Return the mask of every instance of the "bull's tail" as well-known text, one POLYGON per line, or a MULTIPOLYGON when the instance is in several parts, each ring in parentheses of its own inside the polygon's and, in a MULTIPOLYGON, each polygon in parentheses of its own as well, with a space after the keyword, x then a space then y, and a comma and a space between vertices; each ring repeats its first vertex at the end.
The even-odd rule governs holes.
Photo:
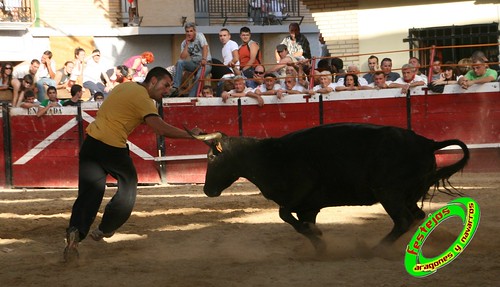
POLYGON ((455 139, 451 139, 453 140, 448 140, 440 142, 435 142, 434 151, 436 151, 448 146, 457 145, 462 149, 463 153, 463 157, 457 162, 451 165, 437 169, 435 177, 433 181, 436 188, 439 188, 441 180, 443 186, 446 190, 451 191, 447 189, 445 184, 452 175, 461 170, 465 167, 470 157, 469 149, 462 141, 455 139))

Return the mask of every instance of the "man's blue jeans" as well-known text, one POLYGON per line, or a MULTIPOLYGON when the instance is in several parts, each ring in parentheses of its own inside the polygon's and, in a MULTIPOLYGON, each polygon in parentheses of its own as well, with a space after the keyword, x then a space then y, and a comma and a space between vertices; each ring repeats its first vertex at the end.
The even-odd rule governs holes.
MULTIPOLYGON (((199 68, 195 77, 195 84, 189 93, 189 97, 197 97, 196 92, 198 88, 199 83, 198 81, 200 78, 202 70, 200 63, 194 62, 190 60, 187 61, 179 59, 176 65, 176 69, 174 79, 174 87, 180 88, 182 81, 183 72, 186 71, 191 72, 195 71, 198 66, 199 68)), ((204 78, 210 73, 212 68, 209 61, 206 66, 205 73, 204 78)))

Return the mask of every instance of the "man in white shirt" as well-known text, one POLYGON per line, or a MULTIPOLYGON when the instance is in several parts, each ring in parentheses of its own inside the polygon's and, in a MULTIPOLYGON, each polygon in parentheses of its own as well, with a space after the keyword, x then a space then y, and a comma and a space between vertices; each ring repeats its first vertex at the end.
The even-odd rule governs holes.
POLYGON ((402 77, 399 78, 389 85, 390 88, 401 88, 401 92, 402 94, 406 94, 409 89, 418 86, 424 86, 426 82, 422 77, 416 74, 416 68, 411 64, 404 64, 402 67, 402 77))
POLYGON ((53 56, 52 52, 47 50, 43 54, 40 62, 40 66, 37 72, 36 77, 37 78, 36 85, 38 89, 37 99, 41 102, 41 101, 45 100, 46 87, 52 86, 56 86, 56 83, 54 79, 56 71, 56 63, 52 60, 52 56, 53 56))
POLYGON ((86 65, 83 71, 83 87, 90 90, 92 98, 96 92, 100 92, 106 97, 111 88, 111 82, 107 74, 104 66, 100 62, 101 52, 96 48, 92 53, 91 58, 87 60, 86 65), (101 75, 103 76, 106 82, 106 86, 101 80, 101 75))

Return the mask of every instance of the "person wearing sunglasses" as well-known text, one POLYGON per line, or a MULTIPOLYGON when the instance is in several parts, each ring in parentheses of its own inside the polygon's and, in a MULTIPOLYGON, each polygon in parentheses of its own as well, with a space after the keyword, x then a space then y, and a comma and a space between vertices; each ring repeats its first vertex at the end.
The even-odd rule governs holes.
POLYGON ((11 63, 7 63, 1 68, 0 73, 0 91, 7 90, 11 90, 13 89, 12 84, 12 79, 13 67, 11 63))

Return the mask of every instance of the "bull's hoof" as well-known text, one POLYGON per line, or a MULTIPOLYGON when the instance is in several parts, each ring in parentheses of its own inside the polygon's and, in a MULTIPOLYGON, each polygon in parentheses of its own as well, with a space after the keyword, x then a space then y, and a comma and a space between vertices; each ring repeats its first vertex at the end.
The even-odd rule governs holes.
POLYGON ((315 248, 317 258, 318 257, 323 257, 326 255, 327 251, 327 247, 326 243, 322 240, 318 240, 313 243, 315 248))
POLYGON ((313 235, 320 236, 322 236, 322 231, 313 223, 307 222, 309 223, 305 223, 307 224, 309 229, 313 235))
POLYGON ((419 209, 415 211, 414 210, 413 215, 416 220, 420 220, 425 218, 426 216, 425 212, 423 210, 419 209))

